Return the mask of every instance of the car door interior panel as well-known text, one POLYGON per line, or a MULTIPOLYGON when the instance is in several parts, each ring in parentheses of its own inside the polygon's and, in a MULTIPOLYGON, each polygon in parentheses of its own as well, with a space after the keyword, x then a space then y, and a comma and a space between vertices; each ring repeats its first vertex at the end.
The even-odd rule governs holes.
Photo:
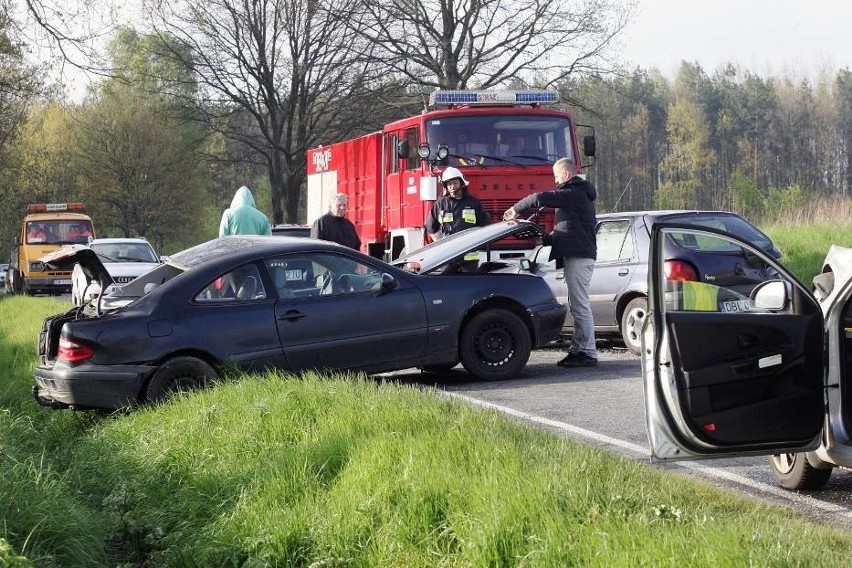
POLYGON ((822 323, 817 313, 803 314, 780 313, 758 318, 748 313, 731 314, 725 313, 672 311, 665 314, 665 324, 672 341, 673 368, 682 413, 696 437, 712 444, 772 443, 784 440, 808 440, 822 421, 822 360, 817 355, 822 346, 808 344, 808 337, 821 337, 811 330, 822 323))

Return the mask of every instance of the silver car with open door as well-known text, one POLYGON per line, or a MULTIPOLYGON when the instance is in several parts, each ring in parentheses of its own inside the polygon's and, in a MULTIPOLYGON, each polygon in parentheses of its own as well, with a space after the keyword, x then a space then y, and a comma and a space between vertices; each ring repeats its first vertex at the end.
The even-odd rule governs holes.
POLYGON ((770 255, 726 233, 687 225, 660 224, 653 228, 649 272, 649 314, 642 335, 642 358, 647 426, 653 460, 680 460, 749 455, 770 455, 770 465, 779 484, 789 489, 817 489, 826 483, 834 466, 852 467, 852 386, 849 378, 852 371, 852 249, 832 246, 813 292, 770 255), (697 252, 727 248, 743 254, 748 267, 763 268, 767 278, 747 290, 735 290, 706 281, 681 281, 666 274, 663 252, 667 238, 692 248, 697 252))

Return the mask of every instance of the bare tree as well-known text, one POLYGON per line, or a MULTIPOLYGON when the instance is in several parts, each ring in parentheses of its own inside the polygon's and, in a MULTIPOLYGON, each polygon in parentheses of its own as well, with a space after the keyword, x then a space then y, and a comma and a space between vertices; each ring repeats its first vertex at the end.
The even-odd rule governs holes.
MULTIPOLYGON (((101 54, 105 39, 112 36, 118 28, 137 15, 128 6, 128 0, 7 0, 17 9, 20 32, 32 47, 40 63, 60 78, 65 74, 66 66, 97 76, 110 76, 111 72, 101 54)), ((134 4, 136 0, 130 0, 129 4, 134 4)))
POLYGON ((388 68, 417 85, 448 89, 487 88, 518 80, 547 87, 571 75, 594 74, 612 69, 613 65, 608 58, 614 39, 634 14, 636 1, 595 0, 362 0, 345 21, 349 22, 351 32, 361 36, 378 48, 377 54, 388 68))
POLYGON ((362 107, 364 93, 372 89, 381 70, 370 64, 368 47, 360 46, 337 18, 347 0, 333 0, 325 5, 312 0, 188 0, 178 3, 161 0, 146 0, 146 7, 156 30, 184 43, 191 58, 175 52, 175 56, 195 72, 202 100, 198 104, 209 113, 209 124, 226 136, 244 143, 266 162, 271 190, 273 218, 275 222, 296 220, 301 189, 306 173, 305 154, 307 149, 323 136, 323 131, 347 122, 348 114, 362 107), (230 128, 240 120, 228 120, 228 114, 249 114, 253 119, 255 129, 230 128))

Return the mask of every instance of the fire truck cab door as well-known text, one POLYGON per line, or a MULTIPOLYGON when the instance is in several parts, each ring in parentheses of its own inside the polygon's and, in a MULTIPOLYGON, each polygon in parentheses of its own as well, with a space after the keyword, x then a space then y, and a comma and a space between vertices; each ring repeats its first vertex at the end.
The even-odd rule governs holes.
POLYGON ((424 208, 420 198, 420 160, 417 153, 418 139, 418 128, 411 127, 386 134, 385 146, 387 153, 387 165, 385 173, 385 190, 387 198, 386 209, 389 230, 422 226, 425 219, 424 208), (401 149, 407 149, 407 156, 400 156, 401 149))

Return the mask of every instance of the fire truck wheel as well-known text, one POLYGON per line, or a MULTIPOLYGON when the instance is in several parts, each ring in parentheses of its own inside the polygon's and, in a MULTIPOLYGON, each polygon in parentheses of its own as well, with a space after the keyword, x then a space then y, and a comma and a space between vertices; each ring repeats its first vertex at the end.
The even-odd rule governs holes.
POLYGON ((523 321, 516 314, 504 309, 489 309, 475 315, 464 325, 460 336, 459 353, 462 364, 469 373, 481 380, 500 380, 514 378, 523 370, 530 356, 532 340, 529 331, 523 321))

